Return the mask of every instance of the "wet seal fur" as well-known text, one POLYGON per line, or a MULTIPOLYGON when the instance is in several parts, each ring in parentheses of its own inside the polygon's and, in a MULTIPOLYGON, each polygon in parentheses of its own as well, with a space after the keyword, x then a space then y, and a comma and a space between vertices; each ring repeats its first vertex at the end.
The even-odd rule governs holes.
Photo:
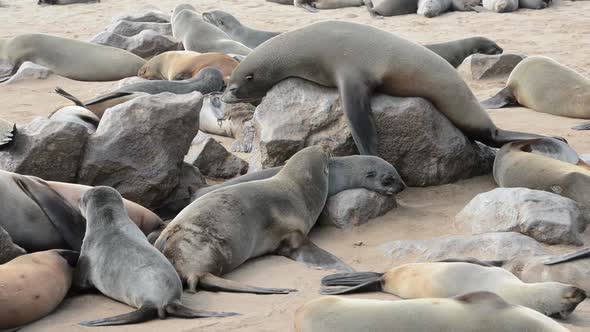
POLYGON ((255 48, 267 40, 282 33, 252 29, 242 24, 239 20, 229 13, 219 10, 214 11, 206 12, 202 14, 203 19, 207 22, 214 25, 227 34, 234 40, 239 42, 252 49, 255 48))

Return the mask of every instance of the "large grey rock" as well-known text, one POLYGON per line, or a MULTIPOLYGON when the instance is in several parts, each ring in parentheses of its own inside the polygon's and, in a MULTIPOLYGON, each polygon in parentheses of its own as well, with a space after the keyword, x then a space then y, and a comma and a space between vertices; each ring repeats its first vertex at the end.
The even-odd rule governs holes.
POLYGON ((253 120, 249 120, 244 122, 240 132, 238 132, 236 136, 234 141, 231 146, 231 152, 239 152, 248 153, 252 152, 253 147, 256 134, 256 131, 253 120))
POLYGON ((209 177, 226 179, 234 177, 238 175, 245 174, 248 170, 248 163, 229 152, 218 142, 209 135, 200 132, 193 142, 189 152, 184 159, 186 162, 195 166, 200 170, 202 174, 209 177))
POLYGON ((191 198, 196 191, 207 186, 204 176, 200 173, 199 169, 183 161, 178 185, 176 187, 172 192, 161 204, 159 208, 155 210, 155 213, 159 215, 162 219, 172 219, 186 207, 191 203, 191 198))
POLYGON ((17 173, 36 176, 50 181, 75 182, 77 173, 88 137, 86 128, 77 124, 64 122, 58 122, 39 117, 23 127, 17 127, 17 133, 9 147, 0 151, 0 169, 17 173))
MULTIPOLYGON (((379 140, 379 155, 395 166, 406 183, 411 186, 422 186, 443 184, 478 175, 489 173, 493 166, 494 152, 490 148, 471 142, 445 117, 427 100, 420 98, 398 98, 385 95, 375 95, 372 99, 372 108, 377 128, 379 140)), ((251 164, 253 170, 281 165, 296 152, 308 146, 324 143, 330 146, 335 156, 355 154, 356 150, 346 119, 343 114, 340 98, 336 89, 327 88, 298 78, 292 78, 283 81, 272 88, 256 110, 254 120, 257 133, 251 164)))
POLYGON ((475 54, 467 58, 466 62, 470 63, 470 67, 472 78, 476 80, 503 77, 507 77, 518 63, 526 58, 526 55, 514 54, 501 54, 495 55, 475 54))
POLYGON ((0 264, 6 263, 15 258, 26 254, 26 251, 22 248, 14 243, 7 231, 0 227, 0 264))
POLYGON ((139 34, 127 37, 112 32, 104 31, 93 37, 90 42, 98 44, 110 46, 126 50, 139 56, 144 58, 148 58, 164 52, 182 49, 182 43, 177 42, 176 40, 169 36, 164 35, 152 30, 142 30, 139 34))
POLYGON ((135 14, 121 15, 113 18, 113 22, 122 21, 141 22, 164 23, 170 23, 171 15, 162 12, 158 10, 146 10, 146 11, 135 14))
POLYGON ((123 36, 128 36, 126 37, 134 36, 145 30, 152 30, 162 35, 172 35, 172 28, 170 23, 163 23, 141 22, 134 22, 130 21, 120 20, 109 25, 106 29, 107 32, 111 32, 123 36))
POLYGON ((471 257, 483 260, 507 260, 521 255, 530 256, 537 256, 547 254, 540 243, 531 238, 518 233, 510 232, 501 232, 499 233, 487 233, 479 235, 469 236, 454 236, 423 240, 404 240, 388 242, 379 246, 379 249, 392 259, 409 259, 421 261, 433 261, 451 258, 467 258, 471 257))
POLYGON ((44 80, 54 73, 50 69, 36 64, 32 62, 27 61, 22 64, 14 75, 3 84, 13 84, 25 80, 36 79, 40 79, 44 80))
POLYGON ((346 190, 329 197, 323 210, 319 220, 322 225, 332 225, 341 228, 349 228, 366 223, 371 219, 383 215, 398 205, 394 196, 386 196, 363 188, 346 190))
POLYGON ((582 245, 583 243, 580 233, 586 228, 586 223, 583 210, 575 201, 549 192, 519 188, 498 188, 491 191, 479 194, 469 202, 457 216, 455 222, 469 230, 474 234, 480 234, 490 232, 517 232, 532 237, 538 241, 550 244, 563 244, 582 245))
POLYGON ((177 95, 170 93, 142 96, 109 109, 104 114, 97 130, 89 140, 79 175, 79 183, 94 185, 105 185, 114 187, 126 198, 152 209, 157 208, 173 191, 178 186, 183 166, 183 159, 189 148, 192 138, 197 134, 199 125, 199 114, 202 103, 202 95, 198 92, 184 95, 177 95))

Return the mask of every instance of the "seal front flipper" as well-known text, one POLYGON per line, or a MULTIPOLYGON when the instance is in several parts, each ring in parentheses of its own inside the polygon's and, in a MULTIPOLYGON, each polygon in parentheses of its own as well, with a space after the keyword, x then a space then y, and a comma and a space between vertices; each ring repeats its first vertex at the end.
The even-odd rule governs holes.
MULTIPOLYGON (((198 286, 205 290, 217 292, 219 291, 241 293, 250 293, 262 295, 271 294, 286 294, 297 291, 296 289, 278 288, 265 288, 247 285, 234 281, 221 278, 208 273, 202 277, 198 278, 198 286)), ((196 290, 196 281, 193 279, 189 281, 189 292, 196 290)))
POLYGON ((518 106, 519 104, 515 98, 512 93, 511 88, 505 87, 492 97, 488 99, 481 102, 481 106, 487 109, 496 109, 508 106, 518 106))
POLYGON ((369 272, 357 272, 353 273, 343 273, 328 275, 321 280, 322 287, 319 294, 326 295, 332 295, 365 292, 377 292, 382 290, 383 273, 369 272), (332 287, 334 286, 348 286, 346 287, 332 287))
POLYGON ((348 272, 354 272, 354 269, 353 269, 337 257, 326 251, 320 248, 308 239, 298 233, 289 237, 277 251, 277 254, 284 256, 313 268, 328 270, 336 270, 348 272))
POLYGON ((580 124, 573 127, 570 129, 577 130, 590 130, 590 123, 582 123, 584 124, 580 124))
POLYGON ((562 255, 553 257, 544 262, 544 265, 552 265, 561 263, 573 260, 585 258, 589 258, 590 256, 590 247, 575 251, 577 252, 575 252, 562 255))

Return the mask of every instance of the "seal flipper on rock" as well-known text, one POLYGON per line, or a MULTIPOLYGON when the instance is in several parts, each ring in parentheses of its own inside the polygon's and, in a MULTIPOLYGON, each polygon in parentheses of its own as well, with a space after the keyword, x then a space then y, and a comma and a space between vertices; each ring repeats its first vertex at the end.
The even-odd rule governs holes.
MULTIPOLYGON (((265 288, 253 286, 226 279, 221 278, 208 273, 202 277, 198 278, 198 286, 205 290, 217 292, 219 291, 241 293, 250 293, 262 295, 273 294, 286 294, 297 291, 296 289, 278 288, 265 288)), ((195 278, 189 280, 189 292, 196 292, 197 282, 195 278)))
POLYGON ((300 233, 294 233, 287 237, 283 242, 277 251, 277 255, 284 256, 301 263, 303 263, 309 267, 327 270, 336 270, 348 272, 354 272, 354 269, 353 269, 337 257, 330 253, 320 248, 300 233))
POLYGON ((555 256, 544 262, 544 265, 552 265, 570 261, 578 259, 586 258, 590 258, 590 247, 586 247, 588 248, 581 249, 572 253, 570 253, 558 256, 555 256))
POLYGON ((513 95, 510 87, 505 87, 492 97, 488 99, 481 102, 481 106, 487 109, 495 109, 502 108, 508 106, 516 106, 520 105, 516 99, 513 95))

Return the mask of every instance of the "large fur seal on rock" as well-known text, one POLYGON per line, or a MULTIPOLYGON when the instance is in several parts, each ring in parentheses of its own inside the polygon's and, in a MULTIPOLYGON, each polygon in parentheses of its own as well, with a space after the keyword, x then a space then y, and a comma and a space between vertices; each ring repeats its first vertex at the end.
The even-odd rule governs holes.
POLYGON ((25 250, 19 246, 15 244, 9 234, 0 226, 0 264, 3 264, 15 258, 26 254, 25 250))
POLYGON ((182 293, 182 283, 169 261, 149 243, 137 226, 129 219, 122 197, 115 189, 108 187, 97 187, 86 191, 80 202, 80 208, 87 220, 87 226, 73 285, 80 289, 96 288, 104 295, 137 308, 134 312, 104 319, 80 323, 86 326, 102 326, 140 323, 158 317, 162 319, 167 315, 186 318, 221 317, 236 315, 232 313, 218 313, 193 310, 183 305, 180 300, 182 293))
POLYGON ((228 78, 239 63, 233 58, 221 53, 201 53, 189 51, 169 51, 161 54, 149 60, 138 72, 138 76, 152 80, 182 80, 189 79, 198 75, 200 71, 207 67, 212 67, 220 70, 225 78, 228 78))
POLYGON ((324 21, 274 37, 256 48, 234 71, 222 100, 228 103, 250 101, 259 99, 278 82, 290 76, 300 77, 325 86, 338 87, 354 140, 361 154, 377 155, 377 134, 371 112, 370 100, 372 92, 376 91, 395 96, 422 97, 427 99, 468 137, 494 147, 499 147, 510 141, 542 137, 538 135, 507 131, 497 128, 456 70, 442 58, 424 47, 398 37, 390 33, 369 26, 348 22, 324 21), (305 45, 305 52, 296 52, 305 45))
POLYGON ((327 276, 322 279, 322 294, 342 294, 369 291, 383 291, 405 299, 420 298, 439 298, 450 297, 472 292, 485 291, 497 294, 509 303, 525 306, 552 317, 566 318, 586 297, 585 291, 574 286, 555 282, 533 283, 524 283, 510 272, 499 267, 483 265, 465 262, 433 262, 431 263, 412 263, 399 266, 382 273, 365 272, 336 274, 327 276), (333 288, 329 286, 348 286, 333 288))
POLYGON ((214 25, 228 35, 234 40, 239 42, 252 49, 255 48, 265 41, 282 33, 280 32, 275 32, 252 29, 242 24, 239 20, 229 13, 219 10, 205 12, 202 15, 203 19, 207 22, 214 25))
POLYGON ((333 296, 319 298, 306 303, 295 312, 295 331, 300 332, 356 332, 360 331, 383 332, 434 331, 471 332, 475 330, 479 332, 503 332, 524 331, 547 332, 568 332, 568 330, 553 320, 535 311, 522 306, 511 305, 497 295, 489 292, 477 292, 446 299, 421 299, 398 301, 371 300, 342 298, 333 296))
POLYGON ((145 64, 145 60, 127 51, 113 47, 89 43, 45 34, 34 33, 21 35, 7 40, 0 40, 0 59, 5 59, 14 66, 12 76, 24 61, 29 61, 48 68, 55 73, 74 80, 85 81, 113 81, 136 75, 139 68, 145 64))
POLYGON ((234 185, 216 190, 194 201, 177 216, 164 230, 154 244, 173 264, 181 278, 187 283, 189 291, 194 292, 198 286, 205 289, 264 294, 283 294, 293 290, 255 287, 224 279, 217 276, 231 271, 250 259, 267 254, 282 255, 315 267, 351 270, 348 266, 334 256, 316 246, 306 236, 317 220, 324 206, 328 196, 328 171, 329 155, 318 146, 312 146, 304 149, 295 154, 277 175, 268 179, 234 185))
POLYGON ((491 55, 503 53, 503 49, 490 39, 483 37, 472 37, 443 43, 423 45, 449 62, 453 67, 457 68, 463 63, 464 59, 473 54, 477 53, 491 55))
POLYGON ((12 329, 42 318, 56 309, 63 300, 71 287, 74 269, 78 258, 78 252, 66 250, 52 250, 20 256, 7 263, 0 266, 0 311, 0 329, 12 329))

